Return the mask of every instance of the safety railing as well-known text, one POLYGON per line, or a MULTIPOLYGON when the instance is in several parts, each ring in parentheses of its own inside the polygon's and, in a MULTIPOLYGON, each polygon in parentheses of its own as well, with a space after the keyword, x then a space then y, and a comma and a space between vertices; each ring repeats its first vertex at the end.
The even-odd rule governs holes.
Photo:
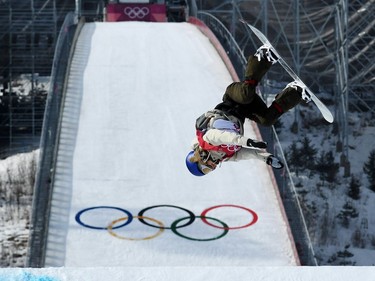
MULTIPOLYGON (((274 172, 276 180, 284 207, 288 219, 299 257, 301 265, 308 265, 313 266, 318 265, 313 248, 299 198, 284 155, 283 150, 279 141, 276 131, 274 127, 269 128, 259 127, 263 139, 268 142, 269 148, 268 150, 282 159, 285 164, 285 168, 282 173, 274 172)), ((243 53, 233 37, 225 26, 214 16, 206 12, 198 11, 196 16, 210 28, 222 45, 230 59, 239 77, 244 74, 247 61, 243 53)))
POLYGON ((74 13, 68 13, 62 26, 59 35, 56 45, 54 58, 52 67, 50 87, 47 99, 40 144, 40 152, 35 184, 34 189, 31 222, 31 228, 28 247, 27 267, 43 267, 44 263, 47 240, 51 198, 53 192, 52 185, 54 174, 54 164, 56 160, 56 150, 58 139, 60 123, 60 115, 64 98, 67 74, 69 67, 76 40, 83 24, 83 19, 78 23, 74 13))
POLYGON ((186 3, 187 1, 188 11, 188 15, 193 17, 197 17, 197 13, 198 9, 197 7, 196 0, 187 0, 186 3))

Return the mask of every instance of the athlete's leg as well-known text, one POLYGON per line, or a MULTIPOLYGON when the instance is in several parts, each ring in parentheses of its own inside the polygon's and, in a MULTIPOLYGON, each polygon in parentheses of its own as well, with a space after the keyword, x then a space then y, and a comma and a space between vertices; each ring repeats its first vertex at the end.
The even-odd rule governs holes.
POLYGON ((256 93, 256 87, 258 83, 269 69, 271 67, 272 63, 264 59, 258 60, 258 58, 254 56, 250 56, 248 62, 245 74, 245 80, 241 82, 234 82, 228 86, 224 95, 223 100, 230 99, 237 103, 242 104, 248 104, 252 102, 256 93))

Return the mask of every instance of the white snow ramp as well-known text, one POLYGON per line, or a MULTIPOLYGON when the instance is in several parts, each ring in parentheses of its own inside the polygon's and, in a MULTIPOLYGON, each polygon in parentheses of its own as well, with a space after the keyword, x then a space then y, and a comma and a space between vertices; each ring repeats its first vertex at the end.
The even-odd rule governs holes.
MULTIPOLYGON (((101 266, 217 266, 298 265, 288 233, 266 165, 256 160, 224 164, 214 172, 204 177, 193 177, 185 168, 185 158, 195 134, 194 124, 197 117, 220 102, 225 89, 232 81, 227 69, 209 40, 193 25, 186 23, 158 23, 123 22, 119 23, 86 23, 80 35, 72 63, 64 109, 50 223, 46 266, 92 267, 101 266)), ((256 137, 249 122, 246 127, 248 137, 256 137)))

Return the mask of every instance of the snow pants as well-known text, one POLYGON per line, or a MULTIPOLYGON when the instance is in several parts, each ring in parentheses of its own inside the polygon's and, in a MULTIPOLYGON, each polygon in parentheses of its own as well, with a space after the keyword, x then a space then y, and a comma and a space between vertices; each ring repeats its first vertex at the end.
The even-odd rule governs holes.
POLYGON ((233 107, 232 113, 242 120, 248 118, 260 124, 267 126, 273 125, 281 115, 297 105, 301 100, 301 95, 295 88, 287 88, 277 95, 274 101, 269 108, 256 93, 256 86, 273 64, 265 60, 258 61, 258 58, 254 56, 250 56, 248 60, 247 67, 245 73, 245 79, 240 82, 234 82, 228 86, 223 97, 223 105, 218 105, 216 108, 225 110, 225 104, 233 107))

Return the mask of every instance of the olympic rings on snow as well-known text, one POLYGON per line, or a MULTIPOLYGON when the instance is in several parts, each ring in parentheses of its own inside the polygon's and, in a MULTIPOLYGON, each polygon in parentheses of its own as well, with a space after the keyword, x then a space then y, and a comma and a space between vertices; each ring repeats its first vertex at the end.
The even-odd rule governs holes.
POLYGON ((113 209, 118 210, 125 213, 126 214, 128 218, 126 222, 118 226, 111 228, 114 229, 124 227, 132 222, 133 218, 132 214, 128 211, 121 208, 109 206, 96 206, 98 207, 93 207, 84 209, 77 213, 75 217, 75 220, 81 225, 88 228, 95 229, 108 229, 108 227, 99 227, 88 225, 82 222, 80 216, 85 212, 96 209, 113 209))
POLYGON ((258 219, 258 217, 256 213, 250 209, 240 206, 236 205, 232 205, 228 204, 229 205, 222 205, 214 206, 203 211, 201 215, 202 220, 207 224, 213 227, 230 230, 231 229, 240 229, 248 227, 256 223, 258 219), (225 228, 215 225, 211 223, 206 220, 206 216, 208 212, 217 208, 219 208, 220 207, 233 207, 242 209, 249 212, 252 215, 253 219, 248 224, 241 226, 233 227, 229 227, 225 228))
MULTIPOLYGON (((154 206, 153 206, 145 208, 138 213, 139 218, 140 217, 143 217, 143 214, 147 211, 156 208, 163 207, 167 207, 176 208, 185 211, 189 215, 188 219, 189 218, 188 222, 184 224, 177 227, 178 228, 186 227, 187 226, 193 223, 195 219, 195 217, 194 213, 184 208, 172 205, 156 205, 154 206)), ((139 220, 143 223, 149 226, 153 227, 160 228, 160 226, 153 225, 146 222, 141 218, 139 220)), ((172 226, 170 227, 162 227, 165 229, 171 229, 172 227, 172 226)))
POLYGON ((76 214, 75 219, 80 226, 98 230, 106 230, 113 236, 119 239, 135 241, 148 240, 155 238, 162 234, 164 230, 169 229, 176 235, 183 238, 194 241, 210 241, 219 239, 225 236, 229 231, 229 230, 246 228, 251 226, 257 222, 258 218, 257 214, 250 209, 239 205, 224 204, 211 207, 204 210, 203 211, 200 216, 196 216, 192 211, 178 206, 170 205, 158 205, 147 207, 139 211, 138 215, 134 216, 127 210, 118 207, 106 206, 99 206, 87 208, 80 211, 76 214), (228 226, 228 224, 214 217, 207 216, 208 213, 219 208, 236 208, 245 211, 250 214, 251 218, 248 223, 240 226, 228 226), (122 212, 126 215, 112 221, 108 220, 108 224, 104 226, 97 226, 82 222, 81 215, 89 211, 96 210, 99 209, 110 209, 122 212), (133 238, 121 235, 115 232, 114 230, 128 226, 132 222, 135 217, 138 221, 147 226, 158 229, 158 231, 152 235, 141 238, 133 238), (219 235, 207 238, 198 238, 185 235, 180 229, 185 228, 193 224, 196 220, 196 218, 200 218, 203 223, 210 227, 223 230, 219 235), (145 213, 158 208, 172 208, 180 210, 188 214, 187 216, 174 220, 169 226, 165 226, 163 222, 148 216, 144 216, 145 213))
POLYGON ((164 227, 163 223, 155 219, 147 217, 141 216, 137 216, 134 218, 138 218, 140 221, 141 219, 143 220, 145 219, 150 220, 157 223, 159 225, 159 229, 156 233, 156 234, 146 237, 142 238, 129 238, 121 236, 112 231, 116 228, 112 226, 118 222, 123 221, 125 220, 128 221, 128 217, 121 218, 113 221, 108 227, 108 230, 111 235, 117 238, 125 240, 137 241, 144 240, 148 240, 154 238, 158 236, 164 231, 164 227))
MULTIPOLYGON (((172 223, 171 229, 176 235, 189 240, 196 241, 209 241, 216 240, 221 238, 227 234, 229 230, 228 231, 228 226, 223 222, 218 219, 209 217, 204 217, 205 220, 209 219, 214 220, 222 224, 224 231, 221 235, 212 238, 208 238, 202 239, 189 237, 178 232, 177 230, 178 226, 177 228, 178 223, 190 217, 185 217, 180 219, 179 219, 172 223)), ((201 216, 197 216, 197 218, 199 218, 203 219, 203 217, 201 216)))

